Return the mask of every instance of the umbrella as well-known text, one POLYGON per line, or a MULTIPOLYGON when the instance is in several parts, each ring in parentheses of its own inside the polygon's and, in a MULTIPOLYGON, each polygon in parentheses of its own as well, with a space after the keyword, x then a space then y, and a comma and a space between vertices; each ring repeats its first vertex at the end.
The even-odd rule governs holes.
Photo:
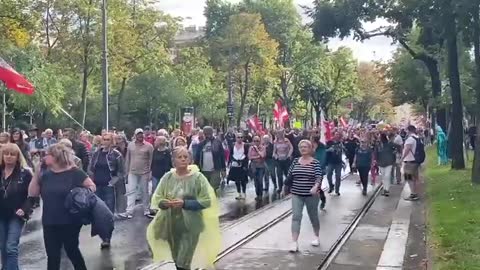
POLYGON ((35 90, 33 85, 20 74, 13 69, 5 60, 0 57, 0 81, 4 82, 6 87, 17 92, 28 95, 32 95, 35 90))

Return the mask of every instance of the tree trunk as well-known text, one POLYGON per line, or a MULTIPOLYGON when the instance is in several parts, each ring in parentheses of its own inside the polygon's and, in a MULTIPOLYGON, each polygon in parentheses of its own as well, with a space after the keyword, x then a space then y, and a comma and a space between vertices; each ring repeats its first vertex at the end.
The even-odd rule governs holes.
POLYGON ((460 80, 458 62, 457 30, 457 25, 455 16, 453 13, 452 9, 448 9, 445 19, 445 29, 447 41, 448 66, 448 70, 451 92, 452 106, 451 129, 450 137, 448 141, 451 145, 452 168, 457 170, 465 168, 463 141, 463 110, 462 101, 460 80))
POLYGON ((245 80, 244 85, 244 89, 242 93, 241 94, 241 101, 238 115, 237 116, 237 127, 240 127, 241 120, 243 113, 246 101, 247 95, 249 88, 249 71, 250 67, 249 66, 249 62, 247 62, 244 67, 245 80))
POLYGON ((117 128, 120 128, 121 121, 121 117, 123 113, 123 100, 125 91, 126 83, 126 78, 125 76, 122 80, 121 87, 118 96, 117 113, 116 122, 117 128))
POLYGON ((480 184, 480 136, 477 135, 480 134, 480 106, 479 108, 480 100, 480 10, 479 5, 475 5, 473 12, 474 26, 473 45, 474 43, 474 55, 476 70, 476 101, 475 122, 477 129, 477 133, 474 154, 471 181, 475 184, 480 184))
POLYGON ((314 105, 312 104, 314 109, 316 113, 316 123, 315 123, 317 127, 319 127, 324 128, 320 126, 322 126, 321 119, 321 110, 319 105, 314 105))
MULTIPOLYGON (((90 42, 90 24, 91 18, 90 9, 88 9, 87 16, 85 23, 85 31, 83 43, 83 74, 82 91, 82 95, 81 106, 82 114, 81 123, 83 127, 85 126, 87 110, 87 100, 88 81, 90 65, 89 66, 90 42)), ((92 6, 93 0, 89 0, 89 6, 92 6)))
MULTIPOLYGON (((438 66, 438 62, 434 59, 429 59, 428 61, 424 61, 429 72, 431 80, 432 93, 432 97, 436 100, 441 96, 442 89, 442 85, 441 78, 438 66)), ((435 111, 432 124, 434 126, 436 122, 445 132, 447 128, 446 114, 444 108, 439 108, 434 105, 435 111)))

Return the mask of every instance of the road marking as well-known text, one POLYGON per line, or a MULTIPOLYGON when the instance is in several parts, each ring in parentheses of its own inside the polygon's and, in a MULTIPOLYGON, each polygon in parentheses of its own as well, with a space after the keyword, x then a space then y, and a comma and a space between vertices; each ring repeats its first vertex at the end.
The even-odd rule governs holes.
POLYGON ((410 187, 406 183, 400 197, 399 202, 395 211, 386 241, 380 258, 376 270, 386 270, 390 269, 401 270, 403 267, 404 259, 408 237, 411 213, 413 208, 413 203, 403 199, 410 194, 410 187))

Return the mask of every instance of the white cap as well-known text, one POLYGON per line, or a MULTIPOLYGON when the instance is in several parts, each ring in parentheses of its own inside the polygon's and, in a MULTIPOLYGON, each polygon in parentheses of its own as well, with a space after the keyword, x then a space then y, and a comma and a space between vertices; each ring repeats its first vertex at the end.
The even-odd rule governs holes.
POLYGON ((144 133, 143 129, 139 128, 137 128, 134 133, 135 136, 139 134, 140 133, 144 133))

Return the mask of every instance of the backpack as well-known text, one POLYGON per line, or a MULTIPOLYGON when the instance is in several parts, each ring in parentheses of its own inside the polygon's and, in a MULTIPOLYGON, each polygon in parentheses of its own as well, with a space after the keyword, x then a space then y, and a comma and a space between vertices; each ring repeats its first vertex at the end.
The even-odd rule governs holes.
POLYGON ((414 138, 416 141, 416 147, 414 155, 415 161, 415 163, 420 164, 422 164, 425 160, 426 156, 424 144, 421 139, 414 137, 414 138))

